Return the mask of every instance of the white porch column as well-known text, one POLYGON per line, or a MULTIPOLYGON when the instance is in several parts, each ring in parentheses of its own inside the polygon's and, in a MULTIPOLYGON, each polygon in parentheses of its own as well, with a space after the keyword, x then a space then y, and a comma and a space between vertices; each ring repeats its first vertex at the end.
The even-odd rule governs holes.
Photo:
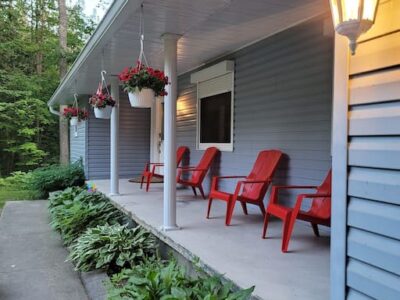
POLYGON ((119 153, 118 155, 119 149, 119 81, 117 77, 113 76, 110 81, 111 87, 111 94, 112 98, 116 101, 116 105, 113 107, 111 116, 110 127, 110 135, 111 139, 110 143, 111 147, 110 154, 110 195, 118 195, 119 193, 119 153))
POLYGON ((164 97, 164 167, 164 176, 163 219, 163 231, 178 229, 176 221, 176 113, 177 91, 177 42, 180 37, 181 36, 174 34, 167 33, 162 36, 164 43, 164 71, 171 84, 167 85, 166 90, 168 95, 164 97))

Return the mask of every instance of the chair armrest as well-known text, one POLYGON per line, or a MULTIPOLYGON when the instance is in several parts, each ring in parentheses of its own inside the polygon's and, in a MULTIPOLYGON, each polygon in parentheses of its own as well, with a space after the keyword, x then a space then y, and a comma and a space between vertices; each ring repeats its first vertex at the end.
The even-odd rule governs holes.
POLYGON ((188 172, 201 171, 205 171, 208 169, 193 168, 180 168, 180 170, 178 171, 184 172, 188 172))
POLYGON ((155 163, 150 162, 147 164, 151 165, 162 166, 164 166, 164 163, 155 163))
POLYGON ((214 178, 223 179, 230 179, 241 178, 245 178, 248 176, 214 176, 214 178))
POLYGON ((273 188, 277 190, 280 189, 316 189, 319 187, 317 186, 273 186, 273 188))
POLYGON ((213 176, 211 186, 211 190, 216 190, 218 189, 219 181, 222 179, 232 179, 245 178, 248 176, 213 176))
POLYGON ((207 171, 207 169, 201 169, 194 167, 178 167, 177 177, 176 177, 178 182, 179 181, 182 175, 182 173, 187 172, 203 171, 207 171))
POLYGON ((238 181, 242 184, 247 184, 262 183, 269 183, 273 180, 267 179, 269 180, 250 180, 238 181))

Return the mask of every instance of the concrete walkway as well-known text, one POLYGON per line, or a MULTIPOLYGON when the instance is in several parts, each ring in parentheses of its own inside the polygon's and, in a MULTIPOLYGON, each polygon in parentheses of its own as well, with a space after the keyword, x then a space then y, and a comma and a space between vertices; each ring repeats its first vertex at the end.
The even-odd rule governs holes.
POLYGON ((83 286, 77 273, 73 271, 73 266, 65 261, 68 254, 57 233, 53 232, 48 224, 47 201, 17 201, 13 202, 7 202, 1 214, 0 221, 0 300, 22 300, 26 299, 33 300, 84 300, 88 299, 83 286))

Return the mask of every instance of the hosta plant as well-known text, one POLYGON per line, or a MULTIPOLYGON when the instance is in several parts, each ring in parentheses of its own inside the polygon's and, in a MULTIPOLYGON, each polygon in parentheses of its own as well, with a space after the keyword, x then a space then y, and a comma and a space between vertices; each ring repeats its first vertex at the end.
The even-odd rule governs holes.
POLYGON ((158 260, 144 262, 145 263, 132 269, 125 269, 120 273, 113 276, 107 290, 108 290, 108 300, 134 299, 141 300, 245 300, 249 298, 255 287, 237 291, 232 291, 232 284, 222 282, 220 278, 216 276, 200 275, 196 278, 192 278, 188 276, 183 268, 177 265, 176 261, 172 260, 165 262, 158 260))
POLYGON ((65 244, 69 245, 82 233, 88 228, 100 225, 120 223, 124 221, 124 215, 117 209, 113 206, 107 197, 100 193, 90 193, 84 190, 79 192, 73 190, 68 192, 57 194, 54 197, 50 202, 50 206, 51 226, 56 230, 60 232, 65 244))
POLYGON ((142 262, 147 258, 153 256, 156 248, 155 239, 150 233, 143 228, 139 226, 133 228, 129 228, 118 224, 112 225, 105 225, 87 229, 71 246, 69 259, 75 264, 77 270, 86 271, 90 271, 96 269, 103 269, 111 272, 115 272, 119 271, 123 268, 131 268, 142 262))

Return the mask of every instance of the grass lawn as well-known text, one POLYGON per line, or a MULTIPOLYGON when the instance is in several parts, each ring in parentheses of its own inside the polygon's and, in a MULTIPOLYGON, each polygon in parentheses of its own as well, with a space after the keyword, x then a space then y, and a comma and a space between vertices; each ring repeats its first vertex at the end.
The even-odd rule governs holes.
POLYGON ((7 188, 1 187, 0 188, 0 212, 3 207, 6 201, 21 200, 28 200, 32 199, 32 191, 26 190, 8 190, 7 188))

